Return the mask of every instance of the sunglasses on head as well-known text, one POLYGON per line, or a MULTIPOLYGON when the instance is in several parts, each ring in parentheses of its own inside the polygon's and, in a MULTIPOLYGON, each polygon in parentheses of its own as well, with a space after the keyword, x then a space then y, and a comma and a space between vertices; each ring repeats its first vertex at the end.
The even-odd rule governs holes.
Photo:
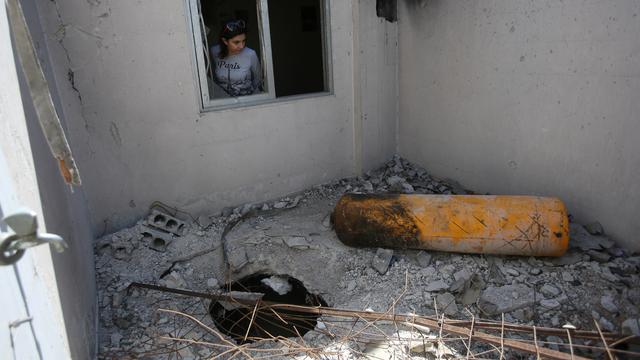
POLYGON ((231 21, 225 24, 224 32, 234 32, 240 30, 244 30, 246 26, 246 24, 244 20, 238 20, 234 21, 231 21))

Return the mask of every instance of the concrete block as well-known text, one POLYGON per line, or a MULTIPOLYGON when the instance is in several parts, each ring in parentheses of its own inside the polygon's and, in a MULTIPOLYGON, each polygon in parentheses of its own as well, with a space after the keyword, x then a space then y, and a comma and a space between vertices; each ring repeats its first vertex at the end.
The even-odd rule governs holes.
POLYGON ((147 225, 151 226, 164 231, 170 233, 181 236, 185 227, 185 223, 182 221, 170 215, 164 213, 157 210, 152 210, 151 214, 147 217, 147 225))

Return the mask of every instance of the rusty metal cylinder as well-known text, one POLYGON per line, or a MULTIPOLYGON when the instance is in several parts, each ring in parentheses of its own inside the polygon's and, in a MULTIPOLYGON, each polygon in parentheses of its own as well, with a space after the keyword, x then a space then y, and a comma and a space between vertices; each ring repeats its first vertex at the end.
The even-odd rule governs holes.
POLYGON ((559 199, 532 196, 420 195, 377 195, 349 194, 342 197, 338 202, 332 215, 334 228, 340 240, 348 246, 411 249, 420 249, 451 252, 535 256, 562 256, 567 249, 569 240, 569 224, 565 206, 559 199))

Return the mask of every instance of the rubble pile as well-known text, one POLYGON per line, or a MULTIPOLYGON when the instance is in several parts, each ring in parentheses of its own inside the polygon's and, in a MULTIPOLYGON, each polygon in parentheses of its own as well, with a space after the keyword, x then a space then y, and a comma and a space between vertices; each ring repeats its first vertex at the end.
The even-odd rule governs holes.
MULTIPOLYGON (((438 179, 401 158, 395 157, 385 165, 360 177, 338 180, 274 201, 227 208, 216 214, 195 218, 159 203, 154 204, 149 216, 132 227, 103 237, 96 242, 96 267, 99 293, 101 358, 122 358, 129 354, 144 354, 146 358, 171 358, 166 354, 177 353, 183 358, 205 358, 222 351, 202 340, 214 341, 203 327, 216 328, 208 314, 209 303, 200 299, 129 287, 132 281, 208 293, 223 293, 225 284, 256 273, 291 276, 301 281, 309 291, 321 295, 331 307, 356 310, 386 311, 394 304, 394 312, 427 315, 443 314, 452 319, 502 319, 507 322, 557 328, 568 324, 582 330, 594 330, 594 319, 604 331, 640 334, 640 276, 640 256, 627 253, 607 237, 601 225, 595 223, 584 226, 572 222, 570 250, 561 258, 536 258, 457 254, 407 250, 352 248, 343 246, 332 231, 329 216, 338 198, 345 193, 391 193, 472 194, 456 181, 438 179), (188 319, 160 309, 174 310, 196 317, 204 326, 196 326, 188 319)), ((315 329, 304 336, 304 344, 325 347, 346 358, 369 352, 379 354, 380 349, 404 349, 406 358, 433 358, 433 354, 389 342, 382 346, 361 343, 337 344, 320 327, 329 325, 319 322, 315 329)), ((454 356, 454 350, 436 346, 431 350, 454 356)), ((560 337, 548 337, 548 342, 563 343, 560 337)))

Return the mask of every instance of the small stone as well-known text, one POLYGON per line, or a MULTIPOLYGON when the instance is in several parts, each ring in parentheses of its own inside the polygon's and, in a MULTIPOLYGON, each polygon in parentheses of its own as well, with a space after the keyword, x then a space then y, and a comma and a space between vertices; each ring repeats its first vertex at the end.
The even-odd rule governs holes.
POLYGON ((454 315, 458 312, 458 308, 455 302, 455 298, 453 294, 449 293, 441 293, 436 298, 436 302, 439 310, 444 312, 445 314, 450 316, 454 315))
POLYGON ((461 280, 465 282, 472 278, 472 274, 467 269, 463 269, 459 271, 458 271, 453 274, 453 276, 456 281, 461 280))
POLYGON ((506 268, 505 271, 507 274, 516 277, 520 275, 520 274, 517 270, 510 268, 506 268))
POLYGON ((610 255, 604 252, 592 250, 589 250, 587 253, 591 259, 601 263, 605 263, 609 261, 611 257, 610 255))
POLYGON ((546 338, 547 344, 548 342, 547 346, 551 349, 558 351, 560 350, 559 344, 564 344, 563 339, 557 336, 549 336, 546 338))
POLYGON ((614 247, 607 249, 607 251, 611 256, 617 257, 621 257, 625 256, 625 252, 623 249, 615 247, 614 247))
POLYGON ((566 271, 563 271, 562 273, 562 277, 563 281, 568 282, 573 282, 575 280, 572 274, 566 271))
POLYGON ((598 221, 594 222, 584 225, 585 230, 590 234, 593 235, 602 235, 604 234, 604 230, 602 226, 598 221))
POLYGON ((524 308, 526 309, 519 309, 512 312, 513 317, 523 322, 528 322, 532 320, 534 316, 534 314, 530 309, 524 308))
POLYGON ((234 209, 231 207, 224 207, 222 211, 222 216, 224 217, 228 217, 232 214, 234 209))
POLYGON ((113 333, 110 338, 112 347, 118 348, 120 347, 120 343, 123 338, 123 337, 121 334, 117 333, 113 333))
POLYGON ((289 281, 289 277, 275 275, 268 278, 263 278, 260 282, 266 285, 278 294, 282 296, 288 294, 293 288, 289 281))
POLYGON ((560 295, 561 291, 561 290, 554 286, 553 285, 545 284, 545 286, 544 284, 540 290, 540 291, 545 297, 550 298, 560 295))
POLYGON ((560 302, 554 299, 544 299, 540 301, 540 305, 548 309, 555 309, 561 306, 560 302))
POLYGON ((427 267, 431 264, 432 255, 425 251, 421 251, 417 254, 416 258, 418 263, 421 267, 427 267))
POLYGON ((414 188, 411 184, 407 183, 402 183, 402 192, 405 193, 410 194, 415 192, 414 188))
POLYGON ((363 189, 368 192, 373 192, 374 188, 372 183, 369 181, 365 181, 363 184, 363 189))
POLYGON ((615 332, 616 329, 614 324, 604 317, 601 317, 598 322, 603 330, 611 332, 615 332))
POLYGON ((186 289, 187 285, 185 281, 180 274, 175 271, 173 271, 167 275, 163 278, 158 281, 160 285, 165 287, 172 288, 186 289))
POLYGON ((211 278, 207 280, 207 287, 211 288, 216 289, 220 287, 220 285, 217 279, 213 278, 211 278))
POLYGON ((582 261, 582 254, 575 251, 569 251, 562 256, 558 258, 553 259, 551 262, 553 265, 560 266, 572 265, 582 261))
POLYGON ((286 207, 287 206, 287 202, 281 201, 277 202, 272 206, 276 209, 282 209, 286 207))
POLYGON ((355 280, 351 280, 347 285, 347 287, 346 287, 348 292, 353 292, 355 289, 357 285, 355 280))
POLYGON ((387 272, 393 257, 393 250, 387 249, 378 248, 372 260, 371 266, 379 273, 383 275, 387 272))
POLYGON ((262 211, 268 211, 270 208, 268 204, 266 203, 265 202, 261 208, 262 211))
POLYGON ((640 319, 635 318, 631 318, 624 321, 621 326, 623 335, 624 334, 629 334, 637 336, 640 336, 640 319))
POLYGON ((395 176, 395 175, 386 179, 386 183, 390 186, 399 185, 406 182, 407 181, 403 178, 399 176, 395 176))
POLYGON ((536 267, 537 268, 531 268, 529 272, 529 274, 536 276, 541 274, 542 272, 542 270, 541 269, 536 267))
POLYGON ((444 290, 449 288, 449 284, 448 284, 441 280, 438 280, 433 282, 429 283, 425 289, 425 291, 430 292, 436 292, 444 290))
POLYGON ((612 313, 616 313, 618 312, 618 308, 614 301, 613 297, 609 296, 610 295, 606 295, 601 297, 600 302, 603 308, 609 312, 612 313))

